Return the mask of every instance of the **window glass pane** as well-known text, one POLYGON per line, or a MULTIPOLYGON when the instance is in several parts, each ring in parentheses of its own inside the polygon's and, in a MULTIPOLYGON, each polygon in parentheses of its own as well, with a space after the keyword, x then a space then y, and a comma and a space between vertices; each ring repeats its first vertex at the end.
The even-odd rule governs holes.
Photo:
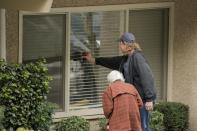
POLYGON ((155 86, 157 90, 157 99, 160 100, 165 98, 166 97, 162 95, 165 93, 166 88, 165 83, 166 85, 166 75, 165 75, 167 70, 165 69, 167 66, 167 56, 168 28, 168 10, 166 9, 158 9, 154 10, 144 10, 130 11, 129 14, 129 31, 134 33, 138 42, 142 48, 146 58, 147 58, 153 72, 155 80, 155 86))
POLYGON ((121 26, 120 25, 120 21, 121 11, 116 11, 112 12, 107 12, 85 13, 73 13, 71 16, 71 43, 70 70, 70 110, 85 108, 96 108, 101 107, 101 99, 103 90, 105 89, 107 85, 106 76, 109 71, 109 69, 100 66, 96 66, 86 62, 81 59, 81 54, 84 52, 89 51, 96 57, 103 56, 113 56, 119 54, 119 49, 117 39, 120 35, 121 26))
POLYGON ((62 110, 64 106, 63 101, 64 96, 63 83, 63 68, 64 62, 63 53, 65 42, 65 22, 66 20, 65 15, 33 15, 29 16, 24 16, 23 25, 23 62, 29 62, 34 61, 41 57, 46 59, 50 75, 52 75, 53 79, 50 86, 52 87, 52 88, 48 97, 48 100, 52 102, 57 103, 59 106, 60 110, 62 110))

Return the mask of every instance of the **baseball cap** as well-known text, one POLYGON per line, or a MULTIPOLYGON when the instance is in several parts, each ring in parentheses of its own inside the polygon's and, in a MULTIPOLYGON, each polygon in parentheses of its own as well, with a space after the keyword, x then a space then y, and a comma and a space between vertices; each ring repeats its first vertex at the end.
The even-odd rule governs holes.
POLYGON ((133 33, 125 32, 124 35, 123 33, 119 39, 119 42, 123 41, 122 42, 130 43, 134 43, 135 41, 135 35, 134 37, 133 33))

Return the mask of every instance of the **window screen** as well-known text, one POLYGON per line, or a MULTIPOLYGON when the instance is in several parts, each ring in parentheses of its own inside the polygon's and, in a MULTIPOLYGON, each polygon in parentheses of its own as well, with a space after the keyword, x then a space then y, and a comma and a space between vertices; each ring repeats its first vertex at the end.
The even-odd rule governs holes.
POLYGON ((93 65, 82 60, 80 55, 84 52, 90 52, 96 57, 103 56, 103 57, 107 56, 111 56, 118 55, 119 51, 119 46, 116 39, 120 36, 120 29, 121 31, 120 22, 120 18, 121 12, 117 11, 112 12, 107 12, 85 13, 75 13, 71 15, 71 46, 70 53, 71 51, 70 62, 71 66, 70 71, 70 110, 73 110, 85 108, 96 108, 101 107, 101 99, 103 91, 107 86, 107 82, 106 77, 110 70, 106 68, 99 66, 93 65))

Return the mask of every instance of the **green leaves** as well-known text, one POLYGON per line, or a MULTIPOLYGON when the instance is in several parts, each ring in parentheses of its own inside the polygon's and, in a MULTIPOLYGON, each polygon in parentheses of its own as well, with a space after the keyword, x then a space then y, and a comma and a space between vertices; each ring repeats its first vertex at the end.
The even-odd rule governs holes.
POLYGON ((165 130, 163 122, 163 119, 164 115, 158 111, 152 111, 150 114, 151 118, 150 116, 150 125, 151 131, 164 131, 165 130))
POLYGON ((188 121, 189 117, 189 108, 188 106, 181 103, 173 102, 160 102, 160 103, 155 105, 155 110, 159 111, 160 112, 164 115, 164 121, 165 131, 183 131, 187 129, 188 129, 189 119, 188 121))
POLYGON ((100 118, 98 124, 100 128, 100 131, 106 131, 107 121, 107 119, 105 118, 100 118))
POLYGON ((45 101, 48 94, 50 89, 49 84, 52 78, 48 75, 48 71, 45 65, 45 60, 40 60, 34 63, 22 64, 7 64, 4 60, 0 60, 0 104, 6 107, 4 111, 5 116, 3 121, 4 127, 28 127, 45 128, 44 130, 49 127, 52 120, 53 109, 55 108, 45 101))
POLYGON ((58 122, 57 129, 59 131, 89 131, 89 122, 85 119, 79 116, 72 116, 70 117, 69 117, 63 120, 59 123, 58 122))

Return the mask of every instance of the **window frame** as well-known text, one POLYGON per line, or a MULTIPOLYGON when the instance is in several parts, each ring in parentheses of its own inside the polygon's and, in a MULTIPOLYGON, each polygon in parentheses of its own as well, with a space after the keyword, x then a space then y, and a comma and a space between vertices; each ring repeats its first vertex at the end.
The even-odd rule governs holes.
MULTIPOLYGON (((70 27, 71 18, 70 18, 72 13, 90 12, 105 11, 125 11, 125 16, 122 16, 126 19, 122 23, 124 28, 120 30, 122 31, 120 32, 128 31, 129 23, 129 11, 132 10, 137 10, 156 9, 160 9, 165 8, 169 9, 169 25, 168 36, 167 49, 166 49, 168 53, 166 56, 167 62, 167 67, 164 69, 166 73, 164 78, 166 78, 166 85, 165 83, 166 88, 163 90, 163 94, 166 98, 163 99, 167 100, 171 100, 172 94, 172 90, 173 62, 173 47, 174 25, 174 2, 164 2, 162 3, 147 3, 137 4, 115 5, 97 6, 75 7, 54 8, 53 7, 49 13, 37 13, 22 11, 19 12, 19 55, 18 60, 21 64, 22 60, 22 53, 23 34, 22 29, 23 31, 23 16, 26 15, 33 15, 60 14, 64 13, 66 16, 66 34, 65 39, 66 37, 65 60, 65 67, 64 76, 68 75, 70 72, 70 35, 71 25, 70 27)), ((103 113, 102 108, 92 109, 85 109, 78 111, 69 111, 69 109, 67 105, 69 104, 69 81, 70 83, 69 77, 64 77, 64 86, 65 94, 64 98, 65 106, 65 111, 63 112, 56 112, 54 116, 56 119, 73 115, 77 115, 84 116, 87 118, 95 118, 102 117, 103 113)))

